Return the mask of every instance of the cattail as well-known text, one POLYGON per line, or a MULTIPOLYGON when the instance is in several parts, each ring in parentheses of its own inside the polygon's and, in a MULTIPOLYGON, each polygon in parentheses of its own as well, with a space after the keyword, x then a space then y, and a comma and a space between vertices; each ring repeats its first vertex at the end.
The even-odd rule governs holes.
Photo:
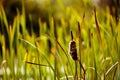
POLYGON ((71 39, 72 39, 69 43, 69 52, 73 59, 73 60, 77 60, 78 59, 77 54, 76 43, 73 39, 73 35, 71 30, 71 39))

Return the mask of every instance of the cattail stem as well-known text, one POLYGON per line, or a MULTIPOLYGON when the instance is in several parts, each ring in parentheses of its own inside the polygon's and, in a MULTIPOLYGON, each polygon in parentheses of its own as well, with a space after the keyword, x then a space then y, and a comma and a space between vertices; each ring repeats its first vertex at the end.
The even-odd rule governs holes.
POLYGON ((85 80, 85 77, 86 71, 83 66, 79 58, 78 60, 79 64, 83 71, 84 75, 83 80, 85 80))
POLYGON ((73 42, 73 35, 71 30, 71 39, 73 42))
POLYGON ((75 61, 75 73, 74 80, 78 80, 77 69, 77 61, 75 61))
MULTIPOLYGON (((81 32, 80 23, 78 21, 78 32, 79 44, 79 63, 81 63, 81 46, 82 42, 81 39, 82 41, 81 36, 81 32)), ((80 80, 81 78, 81 64, 80 66, 80 80)))

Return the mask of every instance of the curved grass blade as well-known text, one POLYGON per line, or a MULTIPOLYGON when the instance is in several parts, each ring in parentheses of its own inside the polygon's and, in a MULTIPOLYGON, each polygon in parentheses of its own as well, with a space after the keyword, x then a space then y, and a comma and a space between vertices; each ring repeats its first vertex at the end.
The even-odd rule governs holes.
POLYGON ((44 57, 44 59, 45 59, 52 70, 54 73, 54 68, 52 66, 49 61, 42 52, 39 51, 39 48, 28 41, 24 39, 18 39, 30 45, 36 49, 37 47, 38 49, 38 50, 42 57, 44 57))
POLYGON ((94 14, 95 18, 96 28, 98 33, 98 37, 100 42, 100 45, 102 45, 102 40, 100 32, 100 28, 98 23, 96 13, 96 9, 94 9, 94 14))
POLYGON ((60 43, 56 40, 57 43, 65 54, 65 55, 67 58, 69 64, 71 68, 71 72, 73 73, 72 66, 70 62, 69 58, 66 52, 60 43))
POLYGON ((117 62, 113 65, 106 71, 105 76, 107 77, 108 74, 116 67, 118 67, 116 66, 120 63, 118 62, 117 62))
POLYGON ((47 65, 35 63, 30 62, 26 61, 26 63, 36 65, 44 66, 49 67, 49 65, 47 65))

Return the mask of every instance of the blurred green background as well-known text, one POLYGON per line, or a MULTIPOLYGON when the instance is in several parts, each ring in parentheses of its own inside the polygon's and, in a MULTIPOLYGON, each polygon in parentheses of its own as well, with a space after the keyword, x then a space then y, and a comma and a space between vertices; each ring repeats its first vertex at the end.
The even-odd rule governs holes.
POLYGON ((120 0, 8 0, 0 0, 0 79, 3 80, 83 80, 120 80, 120 64, 119 66, 120 58, 120 29, 120 0), (69 44, 71 40, 71 36, 70 31, 74 32, 73 33, 73 38, 76 43, 77 54, 78 60, 76 61, 73 60, 69 52, 69 44))

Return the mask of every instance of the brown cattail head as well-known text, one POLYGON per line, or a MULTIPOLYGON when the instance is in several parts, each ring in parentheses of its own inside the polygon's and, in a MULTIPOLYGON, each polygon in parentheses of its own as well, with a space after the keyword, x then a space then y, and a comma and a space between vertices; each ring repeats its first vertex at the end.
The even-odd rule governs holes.
POLYGON ((76 43, 73 39, 73 35, 71 30, 71 39, 72 39, 69 44, 69 52, 73 59, 74 60, 76 61, 78 59, 77 54, 76 43))
POLYGON ((69 52, 73 59, 73 60, 77 60, 78 59, 77 55, 76 42, 74 41, 70 41, 69 46, 69 52))

